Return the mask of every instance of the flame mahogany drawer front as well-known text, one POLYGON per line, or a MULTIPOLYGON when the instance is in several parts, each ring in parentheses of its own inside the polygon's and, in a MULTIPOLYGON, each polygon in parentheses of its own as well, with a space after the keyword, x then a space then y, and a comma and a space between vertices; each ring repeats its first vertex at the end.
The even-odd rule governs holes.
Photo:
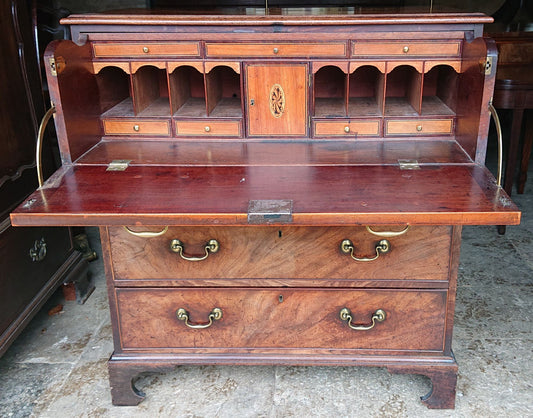
POLYGON ((95 58, 120 57, 126 58, 137 57, 144 57, 159 56, 163 57, 184 56, 200 56, 199 42, 160 42, 156 43, 146 42, 131 42, 102 43, 96 42, 93 45, 93 53, 95 58))
POLYGON ((383 42, 363 41, 359 42, 355 41, 353 44, 353 55, 356 56, 442 56, 459 56, 461 44, 461 41, 427 41, 423 42, 406 40, 406 41, 383 42))
POLYGON ((337 122, 337 121, 332 122, 328 121, 318 121, 314 123, 314 135, 318 137, 328 137, 332 136, 339 137, 362 136, 380 136, 380 120, 365 120, 367 119, 361 121, 349 120, 337 122))
POLYGON ((176 121, 175 125, 176 129, 176 136, 224 136, 241 137, 241 123, 238 121, 218 121, 206 120, 204 121, 176 121))
POLYGON ((442 352, 444 345, 447 291, 441 290, 377 290, 323 289, 319 290, 279 288, 275 289, 221 289, 205 288, 200 290, 187 288, 141 289, 126 289, 116 289, 121 348, 125 350, 167 350, 187 348, 247 348, 262 349, 275 348, 304 350, 310 348, 363 350, 368 349, 393 350, 417 350, 442 352), (352 325, 371 329, 361 330, 350 329, 347 319, 341 320, 340 313, 343 308, 348 308, 352 325), (209 325, 211 312, 211 325, 202 329, 191 329, 188 325, 196 326, 209 325), (187 317, 177 318, 180 308, 187 317))
POLYGON ((156 120, 158 121, 151 120, 127 119, 115 120, 105 119, 103 121, 104 133, 107 135, 132 135, 130 136, 142 135, 170 136, 170 125, 169 121, 163 120, 156 120))
POLYGON ((343 57, 347 55, 346 43, 308 43, 304 42, 300 43, 214 43, 206 42, 206 56, 209 57, 343 57))
POLYGON ((425 120, 421 119, 415 120, 408 119, 404 120, 390 120, 386 121, 386 135, 410 135, 414 134, 423 135, 452 134, 453 123, 453 119, 447 119, 425 120))
MULTIPOLYGON (((128 279, 246 279, 305 279, 432 280, 446 281, 448 276, 451 240, 451 226, 414 226, 401 236, 385 238, 372 235, 363 227, 255 227, 172 227, 162 236, 150 238, 134 237, 121 227, 109 228, 110 244, 115 280, 128 279), (355 261, 350 253, 341 251, 342 240, 350 240, 353 245, 353 256, 360 258, 375 258, 379 251, 379 257, 372 261, 355 261), (210 240, 217 240, 219 247, 217 252, 209 252, 205 247, 210 240), (183 245, 181 254, 171 250, 171 243, 178 239, 183 245), (205 260, 193 262, 185 260, 181 257, 202 257, 209 253, 205 260), (382 252, 383 240, 388 240, 388 251, 382 252)), ((130 227, 138 231, 147 229, 130 227)), ((403 228, 389 228, 398 231, 403 228)))

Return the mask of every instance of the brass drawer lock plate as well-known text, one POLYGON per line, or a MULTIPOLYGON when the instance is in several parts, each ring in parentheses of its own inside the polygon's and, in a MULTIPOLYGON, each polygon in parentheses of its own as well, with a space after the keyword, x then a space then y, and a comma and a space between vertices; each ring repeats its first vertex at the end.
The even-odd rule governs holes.
POLYGON ((253 224, 292 223, 292 212, 293 200, 250 200, 248 210, 248 223, 253 224))

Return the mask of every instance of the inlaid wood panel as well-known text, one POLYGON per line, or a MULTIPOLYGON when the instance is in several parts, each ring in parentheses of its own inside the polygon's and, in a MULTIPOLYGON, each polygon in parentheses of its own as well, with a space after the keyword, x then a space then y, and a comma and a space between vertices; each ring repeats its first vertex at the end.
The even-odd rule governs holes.
POLYGON ((206 137, 213 136, 227 136, 236 137, 240 136, 240 121, 222 121, 205 120, 201 121, 176 121, 176 136, 202 136, 206 137))
POLYGON ((427 120, 412 120, 408 119, 406 120, 390 120, 386 121, 386 134, 392 135, 395 134, 416 134, 420 135, 435 134, 452 134, 453 120, 451 119, 427 120))
POLYGON ((290 65, 266 65, 247 65, 246 70, 248 125, 248 133, 252 136, 280 135, 287 136, 304 136, 307 132, 307 93, 308 89, 307 78, 307 65, 294 64, 290 65))
POLYGON ((123 42, 102 43, 96 42, 93 45, 93 53, 96 58, 105 57, 122 57, 126 58, 137 57, 164 56, 198 56, 200 51, 198 42, 162 42, 158 43, 146 42, 137 42, 133 43, 123 42))
POLYGON ((461 43, 460 41, 429 41, 425 42, 405 40, 396 42, 353 42, 353 54, 356 56, 407 56, 455 56, 459 55, 461 43))
POLYGON ((346 120, 344 121, 318 121, 314 123, 314 130, 315 136, 325 136, 323 137, 334 136, 354 137, 361 136, 378 136, 380 133, 380 120, 366 120, 362 121, 346 120))
POLYGON ((170 135, 170 125, 169 121, 156 121, 133 119, 117 120, 107 119, 103 121, 104 131, 106 135, 132 135, 130 136, 145 135, 168 136, 170 135))
POLYGON ((206 288, 201 290, 177 288, 150 289, 116 289, 121 346, 125 350, 140 350, 145 349, 165 351, 182 348, 285 348, 319 348, 351 350, 379 349, 383 352, 394 350, 417 350, 442 352, 444 344, 447 291, 364 290, 260 289, 218 289, 206 288), (346 307, 352 312, 354 325, 369 325, 373 314, 380 308, 386 315, 384 322, 377 322, 371 330, 356 331, 349 328, 346 322, 340 319, 339 312, 346 307), (207 323, 209 313, 215 308, 222 309, 222 318, 205 329, 189 329, 184 322, 177 319, 176 312, 181 307, 189 313, 189 322, 194 325, 207 323))
MULTIPOLYGON (((171 227, 163 236, 152 238, 134 237, 121 227, 109 228, 111 249, 115 279, 136 279, 253 278, 270 278, 285 279, 294 278, 313 279, 317 278, 338 279, 446 280, 448 272, 451 228, 446 226, 434 227, 413 227, 403 235, 389 238, 390 252, 381 254, 374 262, 357 262, 341 251, 340 244, 345 239, 350 239, 355 246, 354 256, 361 258, 370 258, 376 256, 376 247, 383 238, 371 234, 363 227, 284 227, 253 226, 249 227, 171 227), (189 256, 204 256, 204 247, 209 240, 216 239, 220 246, 218 252, 210 254, 206 260, 195 262, 186 261, 170 250, 170 244, 176 238, 184 244, 184 253, 189 256)), ((135 231, 155 231, 162 228, 130 227, 135 231)), ((401 231, 404 227, 394 226, 388 230, 401 231)), ((383 227, 374 227, 380 232, 388 229, 383 227)))
POLYGON ((255 57, 259 56, 263 57, 308 57, 345 56, 347 51, 346 43, 283 43, 212 43, 208 42, 206 45, 206 55, 209 57, 255 57))

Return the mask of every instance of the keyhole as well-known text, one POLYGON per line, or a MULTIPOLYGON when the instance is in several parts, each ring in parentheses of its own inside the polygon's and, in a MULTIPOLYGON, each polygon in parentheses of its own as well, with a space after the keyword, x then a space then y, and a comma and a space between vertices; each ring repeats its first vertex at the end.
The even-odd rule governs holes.
POLYGON ((280 230, 279 229, 278 234, 279 238, 283 237, 282 236, 282 231, 280 230))
POLYGON ((279 295, 278 299, 279 303, 282 303, 284 299, 283 295, 279 295))

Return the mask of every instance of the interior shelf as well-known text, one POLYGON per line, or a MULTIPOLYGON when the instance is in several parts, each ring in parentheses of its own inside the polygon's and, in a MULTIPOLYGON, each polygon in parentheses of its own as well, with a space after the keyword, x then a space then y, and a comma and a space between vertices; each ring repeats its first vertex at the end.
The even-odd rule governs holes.
POLYGON ((455 115, 457 105, 458 83, 459 76, 453 68, 447 65, 437 65, 424 75, 423 83, 422 114, 429 115, 455 115))
POLYGON ((329 65, 319 69, 314 76, 314 116, 327 118, 332 117, 344 117, 347 115, 346 108, 346 97, 347 75, 338 67, 329 65))
POLYGON ((385 116, 404 117, 415 117, 420 115, 413 107, 406 97, 387 97, 385 103, 385 116))
POLYGON ((358 68, 349 75, 349 92, 348 115, 352 117, 382 116, 384 88, 385 84, 385 76, 375 66, 365 65, 358 68))
POLYGON ((167 110, 166 115, 169 116, 170 109, 169 106, 168 88, 166 70, 155 67, 150 65, 146 65, 139 68, 133 75, 133 99, 134 111, 136 115, 151 116, 155 116, 160 111, 159 106, 165 99, 167 104, 167 110))
POLYGON ((125 72, 121 68, 110 66, 101 69, 99 73, 95 75, 96 85, 97 85, 100 108, 100 112, 103 113, 128 100, 131 104, 131 111, 133 114, 133 105, 130 90, 130 75, 125 72))
POLYGON ((233 69, 224 65, 220 65, 211 69, 205 76, 206 90, 207 110, 209 116, 226 117, 242 117, 241 94, 241 88, 240 75, 233 69))

